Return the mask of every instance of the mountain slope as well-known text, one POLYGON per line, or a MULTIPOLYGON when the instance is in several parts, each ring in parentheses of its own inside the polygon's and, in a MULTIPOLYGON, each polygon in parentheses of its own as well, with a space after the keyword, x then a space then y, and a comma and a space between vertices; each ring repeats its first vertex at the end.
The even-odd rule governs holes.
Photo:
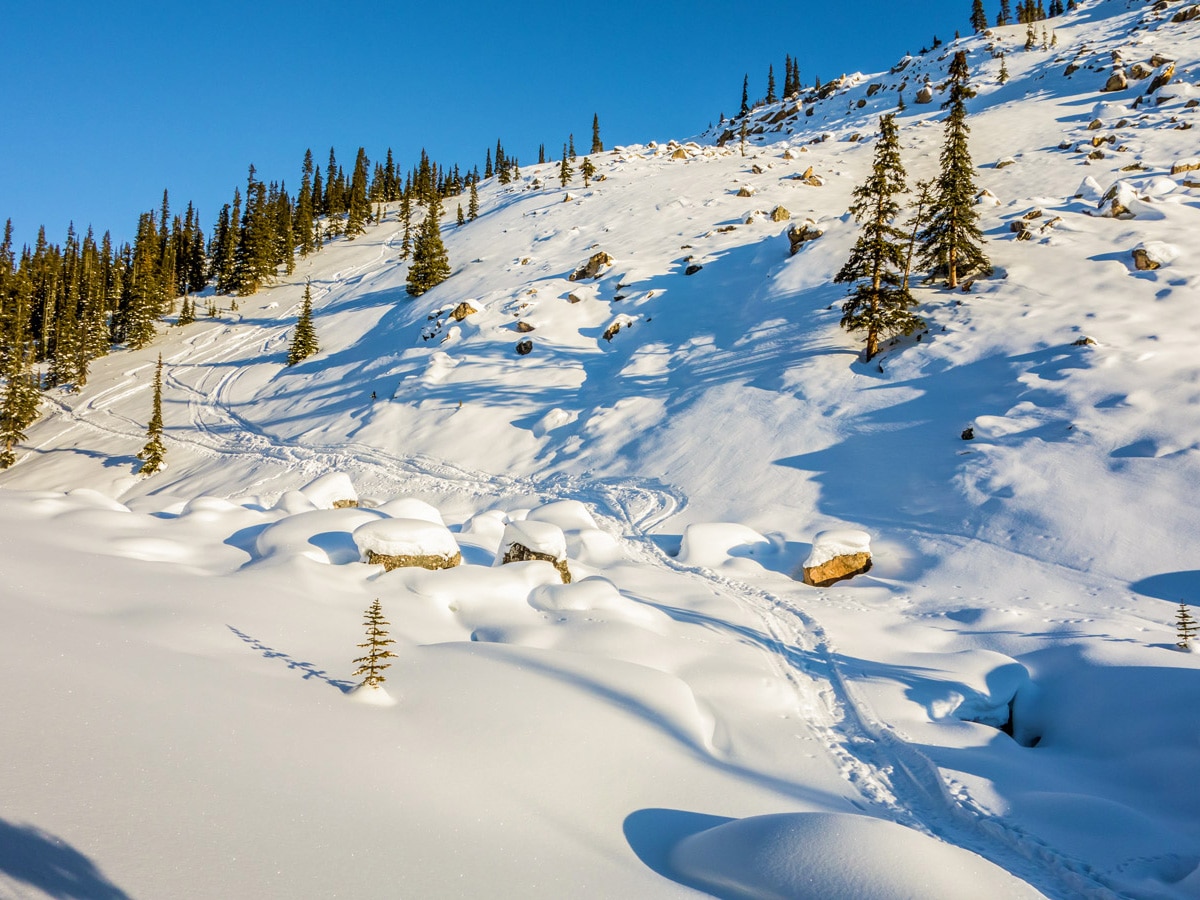
MULTIPOLYGON (((1175 165, 1193 160, 1200 34, 1183 7, 1101 1, 1052 21, 1057 47, 1024 51, 1025 26, 1010 26, 753 113, 745 151, 719 127, 688 142, 623 147, 596 158, 599 182, 559 189, 556 164, 525 167, 516 185, 484 184, 479 220, 443 231, 455 274, 417 301, 407 298, 396 213, 352 243, 339 239, 233 313, 168 332, 151 349, 99 359, 82 393, 55 393, 20 462, 1 477, 11 583, 37 585, 54 534, 118 589, 97 608, 74 598, 87 584, 65 571, 5 602, 30 635, 66 629, 76 673, 112 667, 111 650, 89 650, 92 628, 141 648, 93 703, 124 697, 148 718, 205 682, 202 725, 185 738, 192 760, 221 716, 233 718, 265 761, 291 752, 274 727, 312 740, 266 794, 284 793, 312 767, 367 804, 373 775, 403 760, 423 760, 389 795, 374 825, 421 849, 396 870, 381 862, 349 877, 352 843, 338 842, 326 889, 373 891, 387 877, 428 895, 561 895, 573 872, 589 873, 591 893, 685 894, 714 873, 676 868, 650 840, 761 813, 866 810, 969 849, 1053 896, 1195 896, 1200 863, 1195 787, 1167 779, 1199 762, 1191 722, 1173 717, 1196 691, 1195 656, 1169 652, 1175 602, 1200 602, 1193 551, 1200 538, 1189 494, 1200 479, 1195 238, 1200 192, 1175 165), (863 365, 855 338, 837 328, 844 288, 831 284, 858 232, 845 210, 870 161, 878 116, 906 100, 898 121, 911 183, 934 174, 941 141, 939 88, 955 49, 967 50, 977 96, 968 104, 983 226, 996 273, 965 291, 917 290, 929 328, 863 365), (349 531, 373 512, 314 510, 287 493, 328 472, 345 472, 371 504, 410 494, 434 503, 470 551, 462 574, 369 576, 354 566, 349 531), (520 511, 560 499, 584 501, 600 528, 576 530, 572 564, 609 580, 625 604, 600 614, 531 607, 540 579, 484 569, 498 540, 487 510, 520 511), (392 616, 406 651, 397 716, 336 702, 362 607, 380 593, 406 611, 392 616), (816 530, 848 524, 868 530, 876 556, 870 576, 818 591, 790 580, 816 530), (168 470, 149 479, 135 476, 157 352, 165 358, 168 470), (311 279, 321 354, 289 369, 283 365, 305 281, 311 279), (377 746, 362 774, 318 736, 343 732, 377 746), (824 233, 791 257, 777 206, 824 233), (473 850, 459 873, 444 842, 461 828, 473 850), (133 512, 110 509, 93 495, 17 494, 82 487, 116 499, 133 512), (570 276, 599 251, 613 258, 596 279, 570 276), (550 859, 536 886, 523 866, 543 848, 550 859), (1130 83, 1104 93, 1117 53, 1130 83), (177 667, 157 694, 144 688, 162 665, 177 667), (513 845, 486 847, 516 817, 513 845), (1161 262, 1154 271, 1135 268, 1137 247, 1161 262), (195 604, 159 599, 152 578, 195 604), (1145 93, 1170 60, 1174 79, 1145 93), (457 322, 449 313, 465 301, 477 311, 457 322), (469 744, 486 734, 485 766, 469 744), (927 76, 934 101, 916 102, 927 76)), ((22 786, 12 815, 92 847, 153 895, 182 890, 162 872, 140 872, 84 808, 43 812, 56 796, 22 786)), ((326 822, 352 823, 351 801, 328 800, 328 785, 305 785, 298 804, 233 829, 221 852, 278 827, 287 861, 281 897, 312 876, 299 846, 316 838, 296 823, 315 802, 326 822)), ((233 743, 219 754, 236 769, 213 809, 235 809, 263 775, 233 743)), ((100 790, 100 807, 156 809, 149 821, 165 829, 168 815, 146 788, 129 806, 100 790)), ((9 672, 22 685, 51 645, 34 641, 9 672)), ((79 797, 94 789, 95 768, 60 750, 59 771, 80 770, 79 797)), ((266 876, 257 871, 206 885, 232 896, 266 876)), ((22 720, 42 724, 51 700, 32 688, 22 720)), ((200 785, 221 782, 210 760, 177 770, 200 785)), ((129 726, 137 753, 167 753, 159 737, 129 726)), ((206 861, 180 842, 170 848, 198 872, 206 861)))

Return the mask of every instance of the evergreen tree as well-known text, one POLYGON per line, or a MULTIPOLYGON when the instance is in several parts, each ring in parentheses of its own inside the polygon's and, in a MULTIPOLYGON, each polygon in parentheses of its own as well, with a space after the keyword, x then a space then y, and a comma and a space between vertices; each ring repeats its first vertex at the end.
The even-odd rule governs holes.
POLYGON ((314 166, 311 149, 306 150, 302 168, 302 178, 300 191, 297 199, 293 231, 296 245, 303 257, 314 251, 314 226, 315 215, 313 187, 314 166))
POLYGON ((354 673, 354 677, 365 676, 362 686, 378 688, 386 681, 383 671, 392 665, 385 660, 398 657, 387 648, 396 642, 388 636, 386 628, 390 623, 384 620, 380 602, 377 598, 365 613, 364 624, 366 628, 367 641, 357 646, 368 650, 366 655, 353 661, 360 666, 354 673))
POLYGON ((598 112, 593 116, 592 136, 592 140, 590 152, 592 154, 602 153, 604 149, 600 134, 600 127, 598 117, 598 112))
POLYGON ((1177 626, 1178 648, 1185 650, 1189 650, 1192 639, 1197 634, 1197 626, 1195 618, 1191 614, 1188 606, 1184 601, 1180 601, 1176 622, 1177 626))
MULTIPOLYGON (((0 469, 6 469, 16 462, 15 446, 26 438, 25 429, 37 418, 40 395, 37 375, 33 367, 34 350, 28 332, 30 284, 28 274, 21 270, 12 271, 10 262, 10 273, 5 279, 5 312, 7 331, 5 342, 6 351, 0 371, 4 378, 3 392, 0 396, 0 469)), ((6 237, 11 237, 11 229, 6 237)))
POLYGON ((981 247, 983 239, 977 224, 978 214, 975 204, 976 187, 968 143, 969 128, 966 123, 965 99, 973 95, 968 85, 969 72, 964 51, 957 51, 950 66, 950 112, 944 127, 945 140, 940 157, 941 172, 935 183, 929 222, 920 235, 920 257, 923 264, 932 268, 936 274, 945 273, 947 287, 956 288, 960 276, 970 272, 990 273, 991 266, 981 247))
POLYGON ((162 403, 162 357, 159 355, 154 378, 152 415, 147 430, 147 443, 136 457, 144 462, 139 474, 150 475, 159 471, 164 463, 166 450, 162 440, 163 432, 162 403))
POLYGON ((767 88, 766 103, 771 104, 777 102, 776 89, 776 83, 772 63, 769 67, 767 88))
POLYGON ((349 240, 356 236, 365 233, 365 224, 370 215, 370 203, 368 195, 368 162, 364 147, 360 147, 357 153, 355 165, 352 176, 348 201, 348 214, 345 232, 349 240))
POLYGON ((418 232, 413 249, 413 258, 408 271, 406 290, 410 296, 417 297, 436 286, 450 276, 451 272, 448 256, 440 236, 441 201, 435 196, 430 199, 426 216, 418 232))
POLYGON ((998 76, 998 80, 1000 84, 1004 84, 1009 80, 1010 76, 1006 64, 1006 55, 1001 52, 1001 64, 998 76))
POLYGON ((233 286, 237 293, 244 296, 254 294, 260 285, 274 274, 275 268, 274 225, 268 200, 266 185, 256 177, 256 169, 252 164, 249 168, 245 206, 238 235, 238 242, 234 257, 233 286))
POLYGON ((490 147, 486 152, 484 176, 485 178, 489 178, 493 177, 494 172, 493 168, 490 147))
POLYGON ((559 171, 560 185, 564 188, 569 184, 574 173, 573 167, 571 167, 566 145, 564 145, 562 158, 559 171))
POLYGON ((162 301, 162 290, 158 273, 157 234, 152 213, 143 213, 140 219, 137 237, 132 252, 132 257, 119 312, 122 322, 121 330, 130 349, 138 349, 149 344, 155 336, 155 321, 158 317, 162 301))
POLYGON ((568 154, 571 161, 575 161, 577 157, 572 133, 569 135, 568 154))
POLYGON ((469 192, 468 215, 468 219, 472 221, 478 217, 479 211, 479 197, 475 181, 471 180, 469 192))
POLYGON ((292 366, 319 352, 319 346, 312 320, 312 310, 311 281, 306 283, 300 311, 287 358, 287 365, 292 366))
POLYGON ((542 164, 546 163, 545 145, 542 142, 539 146, 538 163, 542 164))
POLYGON ((185 295, 176 324, 179 326, 184 326, 195 322, 195 304, 185 295))
POLYGON ((596 170, 594 164, 591 162, 590 157, 585 157, 581 164, 580 171, 585 187, 589 185, 590 181, 596 170))
POLYGON ((466 221, 461 202, 457 206, 456 221, 456 225, 460 226, 464 225, 466 221))
POLYGON ((750 109, 749 105, 748 90, 748 73, 744 77, 741 105, 739 115, 741 117, 745 117, 748 113, 750 109))
POLYGON ((401 200, 400 218, 403 225, 403 232, 400 259, 407 259, 411 251, 411 235, 412 213, 411 190, 406 190, 403 194, 401 200))
POLYGON ((1005 26, 1011 24, 1012 20, 1012 15, 1011 11, 1010 0, 1000 0, 1000 6, 996 21, 996 26, 1005 26))
POLYGON ((987 30, 988 26, 988 21, 982 0, 973 0, 972 10, 970 19, 970 23, 975 33, 981 33, 987 30))
POLYGON ((871 360, 878 352, 880 339, 890 334, 911 332, 924 324, 909 309, 916 304, 901 278, 904 265, 903 232, 893 224, 900 210, 897 196, 906 192, 905 172, 900 159, 898 133, 893 115, 882 116, 871 176, 853 191, 854 201, 849 211, 863 227, 847 261, 835 278, 835 282, 853 284, 852 291, 842 307, 841 326, 849 331, 866 331, 865 360, 871 360))

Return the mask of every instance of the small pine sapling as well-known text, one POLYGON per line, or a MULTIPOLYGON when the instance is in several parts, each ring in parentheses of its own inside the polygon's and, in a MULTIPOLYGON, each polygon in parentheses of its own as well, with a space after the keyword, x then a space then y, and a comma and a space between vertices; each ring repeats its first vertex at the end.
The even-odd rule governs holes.
POLYGON ((564 145, 562 158, 559 173, 560 184, 564 188, 569 184, 573 176, 574 172, 573 168, 570 164, 567 147, 564 145))
POLYGON ((160 353, 154 377, 152 414, 147 431, 147 443, 136 457, 144 462, 139 473, 145 475, 154 474, 161 469, 165 459, 165 447, 162 440, 163 430, 162 405, 162 358, 160 353))
POLYGON ((580 167, 580 171, 585 187, 589 185, 591 179, 594 175, 596 170, 594 164, 591 162, 590 157, 585 157, 580 167))
POLYGON ((379 688, 386 680, 383 671, 391 665, 386 660, 397 656, 386 648, 396 642, 388 636, 386 628, 389 624, 383 617, 380 601, 376 598, 365 614, 364 624, 366 628, 367 641, 356 646, 368 650, 366 655, 353 661, 359 665, 354 673, 354 677, 365 676, 361 686, 375 688, 379 688))
POLYGON ((1197 633, 1197 624, 1195 619, 1191 614, 1186 602, 1180 601, 1176 622, 1178 639, 1177 646, 1183 650, 1189 650, 1193 639, 1197 633))
POLYGON ((306 282, 301 309, 287 358, 287 365, 292 366, 320 351, 319 346, 312 320, 312 309, 311 282, 306 282))

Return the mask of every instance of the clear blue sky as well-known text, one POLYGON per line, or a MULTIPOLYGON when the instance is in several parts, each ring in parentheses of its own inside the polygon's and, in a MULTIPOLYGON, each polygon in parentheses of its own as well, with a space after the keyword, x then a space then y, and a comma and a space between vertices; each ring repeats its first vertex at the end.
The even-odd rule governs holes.
POLYGON ((130 240, 140 211, 157 208, 165 187, 177 212, 194 200, 207 232, 252 162, 263 180, 284 180, 294 194, 306 147, 323 167, 331 145, 347 170, 361 144, 374 162, 390 148, 406 170, 425 147, 439 163, 482 166, 484 151, 498 139, 524 163, 535 162, 539 142, 556 156, 570 133, 587 148, 593 112, 599 114, 605 145, 689 137, 738 107, 743 73, 750 73, 751 98, 765 94, 767 66, 773 62, 780 84, 785 53, 798 57, 805 84, 849 71, 879 72, 907 52, 969 30, 970 0, 935 0, 915 7, 873 0, 837 3, 619 0, 574 4, 543 2, 457 2, 258 0, 176 3, 17 0, 6 9, 0 36, 0 80, 6 95, 0 118, 0 219, 13 218, 18 245, 31 242, 42 223, 51 241, 62 242, 69 221, 130 240))

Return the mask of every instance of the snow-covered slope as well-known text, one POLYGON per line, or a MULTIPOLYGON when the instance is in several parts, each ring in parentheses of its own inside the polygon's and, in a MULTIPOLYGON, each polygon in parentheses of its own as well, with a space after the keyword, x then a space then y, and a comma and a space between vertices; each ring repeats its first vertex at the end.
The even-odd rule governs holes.
POLYGON ((920 835, 896 892, 933 867, 965 875, 984 897, 1035 889, 1052 896, 1200 896, 1200 829, 1193 771, 1200 762, 1196 656, 1173 651, 1175 604, 1200 601, 1194 488, 1200 481, 1199 257, 1200 175, 1171 170, 1196 156, 1200 26, 1183 5, 1085 1, 1053 27, 1056 47, 1025 52, 1025 26, 1008 26, 754 113, 745 150, 720 127, 689 141, 617 148, 594 159, 601 180, 558 188, 556 164, 525 167, 515 185, 484 184, 478 220, 443 231, 455 274, 415 302, 405 295, 396 212, 353 243, 340 239, 231 313, 166 331, 151 349, 99 359, 81 393, 53 393, 16 466, 1 475, 3 597, 1 728, 0 888, 20 896, 686 896, 699 889, 737 897, 832 878, 849 865, 802 836, 829 828, 862 842, 862 878, 889 870, 890 831, 851 817, 884 818, 987 859, 970 861, 920 835), (977 96, 968 104, 984 229, 996 274, 959 293, 928 285, 917 291, 929 327, 864 365, 838 322, 843 286, 831 284, 857 234, 845 209, 870 160, 879 115, 897 107, 910 183, 934 174, 941 137, 939 101, 951 53, 967 50, 977 96), (431 503, 455 534, 466 565, 444 572, 383 571, 359 564, 353 530, 380 517, 413 518, 402 496, 431 503), (387 709, 347 697, 363 609, 379 596, 398 640, 387 709), (871 574, 822 590, 792 579, 817 531, 841 526, 867 530, 875 556, 871 574), (492 567, 505 525, 529 511, 563 529, 573 584, 543 562, 492 567), (164 358, 167 470, 148 479, 136 475, 157 353, 164 358), (307 279, 322 353, 288 369, 285 352, 307 279), (331 471, 350 477, 364 507, 333 510, 320 490, 294 491, 331 471), (823 234, 790 257, 787 225, 807 220, 823 234), (769 847, 788 860, 777 872, 746 868, 769 847), (569 277, 598 252, 612 257, 595 279, 569 277), (1129 83, 1104 93, 1117 53, 1129 83), (758 847, 720 855, 725 834, 758 847), (1154 271, 1134 267, 1137 247, 1161 261, 1154 271), (1170 60, 1174 79, 1145 94, 1170 60))

